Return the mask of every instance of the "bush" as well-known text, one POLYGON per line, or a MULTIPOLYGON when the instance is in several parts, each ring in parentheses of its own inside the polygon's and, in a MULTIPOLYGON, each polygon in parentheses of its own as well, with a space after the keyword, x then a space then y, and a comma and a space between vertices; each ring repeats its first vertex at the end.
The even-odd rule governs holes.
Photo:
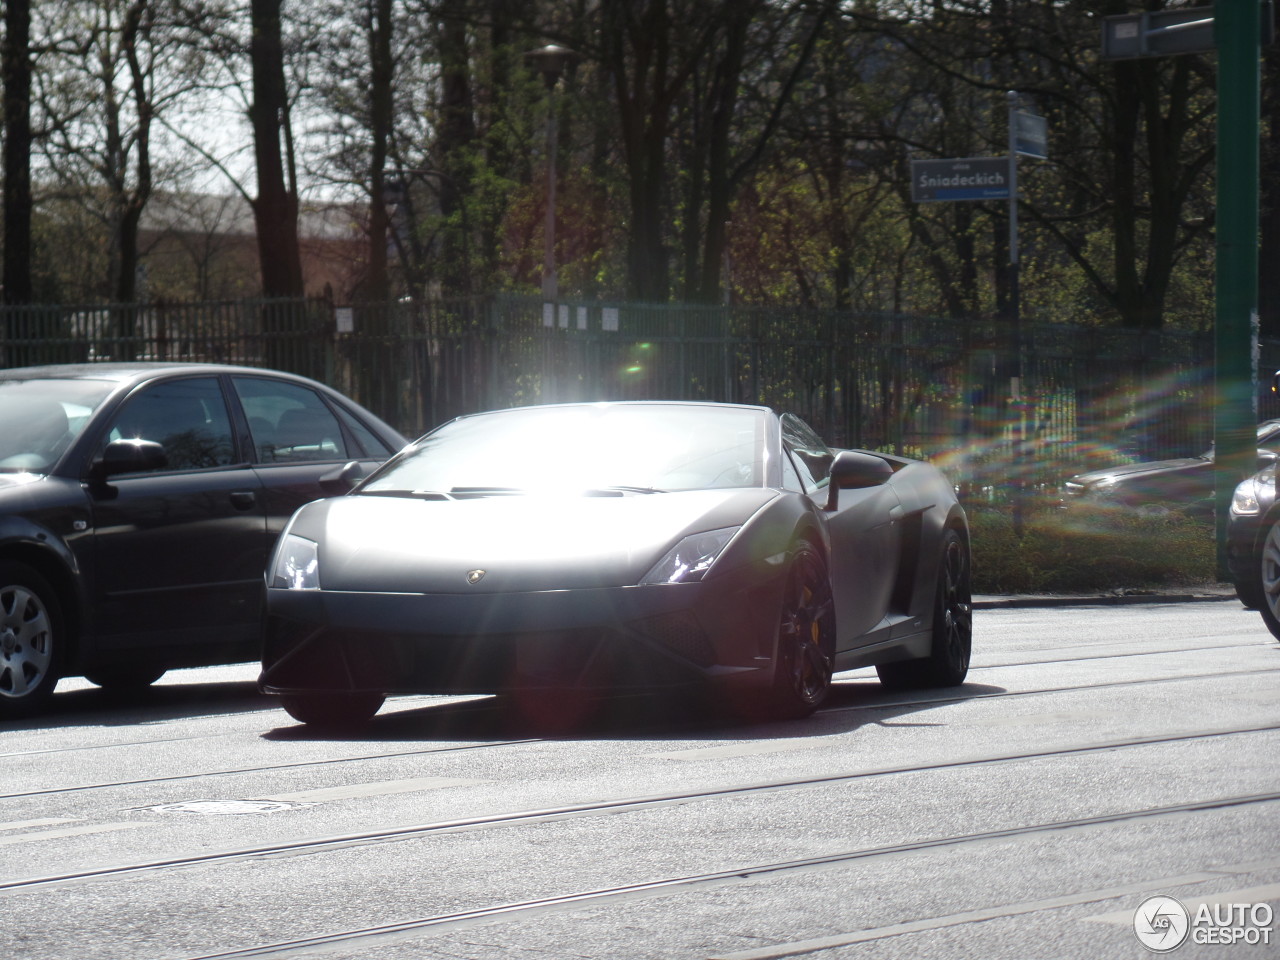
POLYGON ((1024 518, 1022 539, 1015 536, 1010 507, 983 504, 968 507, 974 556, 974 592, 998 594, 1038 592, 1057 593, 1093 592, 1206 583, 1216 581, 1216 546, 1213 523, 1174 512, 1153 515, 1118 506, 1073 504, 1068 508, 1038 507, 1024 518))

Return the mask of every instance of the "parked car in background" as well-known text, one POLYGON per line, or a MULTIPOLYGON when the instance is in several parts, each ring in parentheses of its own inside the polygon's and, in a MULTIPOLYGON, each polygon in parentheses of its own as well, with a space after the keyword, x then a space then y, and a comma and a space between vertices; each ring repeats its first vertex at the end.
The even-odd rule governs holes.
POLYGON ((0 718, 37 710, 62 676, 81 675, 105 687, 145 686, 172 667, 244 662, 260 657, 263 571, 276 538, 290 515, 307 501, 345 491, 407 442, 398 432, 347 398, 306 378, 262 369, 195 364, 115 363, 18 368, 0 371, 0 718))
POLYGON ((1272 462, 1237 486, 1233 494, 1227 529, 1227 553, 1228 569, 1239 599, 1249 609, 1258 609, 1271 632, 1280 640, 1280 510, 1276 502, 1276 463, 1272 462))
POLYGON ((301 507, 279 541, 268 574, 268 612, 261 683, 298 720, 326 725, 367 721, 390 694, 433 692, 509 693, 541 704, 589 697, 596 692, 680 687, 726 699, 749 713, 804 717, 824 701, 834 671, 876 665, 881 681, 892 686, 952 686, 966 678, 971 645, 971 571, 967 520, 948 478, 928 463, 863 451, 833 451, 797 417, 761 407, 709 403, 621 402, 531 407, 460 417, 417 440, 344 497, 301 507))
MULTIPOLYGON (((1063 484, 1064 504, 1087 501, 1102 501, 1136 508, 1155 507, 1200 512, 1212 515, 1214 493, 1213 448, 1196 457, 1123 464, 1074 475, 1063 484)), ((1280 452, 1280 418, 1261 422, 1257 428, 1259 468, 1273 460, 1280 452)))

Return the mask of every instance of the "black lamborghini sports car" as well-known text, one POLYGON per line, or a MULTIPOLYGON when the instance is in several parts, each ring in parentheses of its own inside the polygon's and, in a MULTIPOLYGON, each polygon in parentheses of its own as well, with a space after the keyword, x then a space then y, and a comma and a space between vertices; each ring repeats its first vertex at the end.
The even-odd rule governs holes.
POLYGON ((966 517, 947 478, 927 463, 865 451, 833 451, 799 418, 756 406, 668 402, 610 402, 527 407, 461 417, 420 438, 341 497, 306 504, 292 516, 267 570, 267 616, 261 686, 302 723, 339 724, 367 721, 392 693, 505 693, 536 697, 688 686, 714 691, 773 716, 805 717, 823 702, 835 672, 874 665, 883 683, 895 686, 951 686, 966 678, 971 648, 970 548, 966 517))

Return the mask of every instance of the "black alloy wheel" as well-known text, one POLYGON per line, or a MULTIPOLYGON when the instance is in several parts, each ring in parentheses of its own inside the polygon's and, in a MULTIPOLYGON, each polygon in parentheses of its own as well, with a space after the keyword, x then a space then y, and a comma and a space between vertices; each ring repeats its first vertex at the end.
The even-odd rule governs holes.
POLYGON ((13 561, 0 562, 0 716, 25 716, 39 709, 50 696, 59 678, 61 630, 61 614, 56 593, 51 586, 37 571, 25 564, 13 561))
POLYGON ((932 628, 932 640, 930 656, 920 659, 881 664, 875 669, 883 685, 898 689, 920 687, 951 687, 963 683, 969 668, 972 644, 972 597, 970 555, 957 530, 949 529, 944 534, 938 572, 932 628))
POLYGON ((831 686, 834 652, 834 607, 830 582, 825 561, 810 543, 802 541, 796 547, 788 570, 779 618, 777 647, 771 696, 772 713, 783 718, 803 718, 813 713, 828 695, 831 686))

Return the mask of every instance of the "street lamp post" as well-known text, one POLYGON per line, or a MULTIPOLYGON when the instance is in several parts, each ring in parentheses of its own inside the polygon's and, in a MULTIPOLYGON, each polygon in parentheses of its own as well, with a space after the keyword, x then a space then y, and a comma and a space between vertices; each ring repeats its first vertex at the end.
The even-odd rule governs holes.
POLYGON ((554 97, 554 89, 565 68, 579 59, 579 55, 570 49, 553 44, 525 53, 525 60, 542 74, 546 86, 547 96, 546 133, 547 195, 544 235, 544 263, 542 289, 544 300, 548 303, 555 303, 558 298, 558 284, 555 251, 556 211, 556 184, 557 122, 554 97))

